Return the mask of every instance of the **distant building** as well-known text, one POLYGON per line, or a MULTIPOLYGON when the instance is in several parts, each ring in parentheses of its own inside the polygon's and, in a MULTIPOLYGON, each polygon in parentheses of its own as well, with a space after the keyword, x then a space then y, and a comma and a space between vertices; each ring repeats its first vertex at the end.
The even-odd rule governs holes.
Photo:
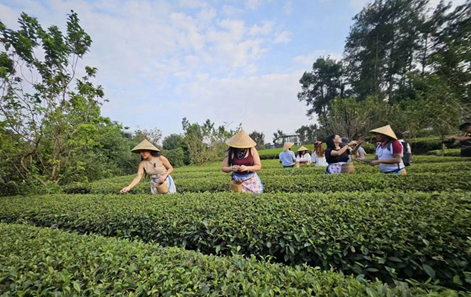
POLYGON ((301 143, 300 138, 298 134, 294 134, 290 135, 284 135, 283 138, 283 143, 286 142, 293 142, 295 146, 296 145, 300 145, 301 143))

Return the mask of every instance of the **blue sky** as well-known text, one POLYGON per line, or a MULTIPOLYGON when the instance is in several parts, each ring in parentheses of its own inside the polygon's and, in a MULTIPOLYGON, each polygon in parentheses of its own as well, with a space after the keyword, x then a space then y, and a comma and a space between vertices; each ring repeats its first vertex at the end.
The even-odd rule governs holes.
MULTIPOLYGON (((298 101, 297 94, 300 90, 299 80, 304 71, 310 71, 316 58, 329 55, 337 59, 341 58, 345 41, 354 17, 370 0, 210 0, 206 1, 194 0, 157 1, 143 0, 98 0, 94 1, 74 0, 0 0, 0 19, 9 27, 17 28, 17 19, 22 11, 38 18, 43 27, 53 24, 64 27, 67 15, 72 9, 78 13, 82 26, 93 40, 91 50, 80 63, 81 68, 87 65, 97 67, 98 73, 94 83, 103 85, 108 101, 102 108, 102 114, 131 128, 159 129, 166 135, 182 132, 181 120, 184 116, 191 122, 203 123, 207 119, 234 130, 240 122, 247 133, 255 130, 265 133, 265 142, 271 142, 273 133, 278 129, 290 134, 302 125, 315 123, 315 119, 310 119, 305 115, 307 108, 304 103, 298 101)), ((465 0, 454 0, 455 5, 465 0)))

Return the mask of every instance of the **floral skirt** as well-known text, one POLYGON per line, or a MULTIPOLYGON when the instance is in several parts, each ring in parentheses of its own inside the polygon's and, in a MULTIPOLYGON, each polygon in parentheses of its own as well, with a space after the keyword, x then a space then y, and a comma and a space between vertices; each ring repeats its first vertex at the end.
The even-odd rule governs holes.
POLYGON ((327 166, 326 173, 329 174, 338 174, 342 173, 342 165, 346 163, 347 162, 340 162, 336 163, 332 163, 327 166))
POLYGON ((257 194, 261 194, 263 191, 263 185, 258 175, 255 172, 247 175, 243 175, 234 173, 232 175, 232 179, 237 181, 241 183, 242 185, 242 192, 252 193, 257 194))
MULTIPOLYGON (((168 185, 168 190, 167 194, 171 194, 176 193, 176 187, 172 177, 170 176, 169 175, 164 183, 164 184, 167 183, 168 185)), ((157 187, 159 179, 159 177, 158 176, 154 176, 152 177, 151 178, 151 193, 154 194, 158 194, 157 187)))

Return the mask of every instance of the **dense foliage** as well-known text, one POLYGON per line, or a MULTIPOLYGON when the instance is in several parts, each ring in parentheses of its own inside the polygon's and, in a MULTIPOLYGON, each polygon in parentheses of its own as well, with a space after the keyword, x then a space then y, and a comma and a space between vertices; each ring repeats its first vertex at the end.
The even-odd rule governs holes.
POLYGON ((33 191, 40 185, 40 190, 52 189, 58 185, 75 181, 85 182, 124 173, 130 173, 129 164, 136 161, 129 151, 133 144, 122 135, 120 125, 101 115, 100 109, 104 99, 104 92, 101 86, 94 86, 91 81, 97 72, 96 68, 86 66, 79 70, 78 63, 88 51, 92 42, 90 36, 81 28, 77 14, 73 10, 67 18, 66 32, 62 32, 54 25, 44 30, 35 18, 23 13, 19 20, 20 26, 18 30, 9 29, 0 21, 0 44, 4 50, 0 52, 0 82, 2 93, 0 99, 0 184, 1 192, 6 193, 5 187, 12 193, 19 193, 18 189, 33 191), (30 73, 32 77, 25 77, 23 73, 30 73), (84 77, 75 77, 82 72, 84 77))
POLYGON ((131 238, 136 236, 145 241, 153 241, 166 246, 179 246, 204 252, 228 255, 235 251, 247 255, 269 256, 277 261, 289 264, 307 264, 327 270, 332 267, 345 273, 353 273, 373 279, 377 276, 384 281, 408 278, 424 281, 430 277, 450 286, 470 288, 471 284, 471 258, 468 252, 471 247, 468 237, 471 233, 470 216, 471 195, 463 193, 453 192, 419 193, 384 192, 341 192, 333 194, 265 194, 258 196, 221 193, 187 194, 183 196, 176 195, 168 197, 132 196, 50 196, 3 199, 0 203, 0 220, 9 223, 22 222, 40 226, 60 228, 85 233, 93 232, 104 235, 131 238))
POLYGON ((22 225, 10 225, 0 224, 0 249, 5 252, 0 255, 0 292, 7 296, 57 295, 74 296, 215 296, 333 296, 398 296, 465 296, 461 293, 437 287, 409 289, 402 285, 392 288, 379 281, 368 282, 364 280, 332 272, 322 272, 315 268, 305 266, 287 267, 258 260, 254 258, 205 256, 199 253, 186 251, 178 248, 162 248, 157 245, 90 235, 84 236, 62 232, 57 230, 43 229, 22 225))
POLYGON ((471 1, 453 7, 451 2, 441 1, 434 9, 430 9, 432 1, 426 0, 375 0, 365 6, 355 17, 344 47, 344 57, 338 61, 328 57, 320 57, 313 64, 312 71, 305 72, 300 80, 302 90, 298 94, 298 99, 306 103, 308 116, 317 115, 320 125, 316 134, 320 140, 333 133, 353 138, 366 134, 370 129, 391 123, 395 131, 408 131, 411 138, 424 128, 433 128, 434 135, 439 136, 443 141, 447 134, 457 130, 459 123, 470 119, 471 85, 470 65, 471 49, 471 1))

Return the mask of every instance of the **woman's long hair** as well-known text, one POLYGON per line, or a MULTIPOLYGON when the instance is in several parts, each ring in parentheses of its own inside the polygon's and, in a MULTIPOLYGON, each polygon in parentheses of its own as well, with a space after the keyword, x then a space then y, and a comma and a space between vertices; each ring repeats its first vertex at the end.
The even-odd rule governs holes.
POLYGON ((322 145, 323 144, 318 144, 320 145, 315 145, 314 151, 315 153, 318 157, 324 157, 325 155, 325 150, 322 145))
POLYGON ((329 135, 326 139, 327 148, 334 149, 335 149, 335 145, 333 139, 335 138, 336 134, 331 134, 333 135, 329 135))
MULTIPOLYGON (((161 155, 160 152, 156 151, 150 151, 151 155, 154 157, 159 157, 161 155)), ((141 161, 143 161, 144 160, 141 156, 141 161)))
POLYGON ((228 159, 228 165, 231 166, 232 166, 232 162, 233 158, 237 152, 237 148, 236 148, 229 146, 228 151, 227 149, 228 159))
POLYGON ((297 157, 301 157, 302 156, 301 153, 304 152, 303 156, 307 151, 298 151, 297 153, 297 157))

